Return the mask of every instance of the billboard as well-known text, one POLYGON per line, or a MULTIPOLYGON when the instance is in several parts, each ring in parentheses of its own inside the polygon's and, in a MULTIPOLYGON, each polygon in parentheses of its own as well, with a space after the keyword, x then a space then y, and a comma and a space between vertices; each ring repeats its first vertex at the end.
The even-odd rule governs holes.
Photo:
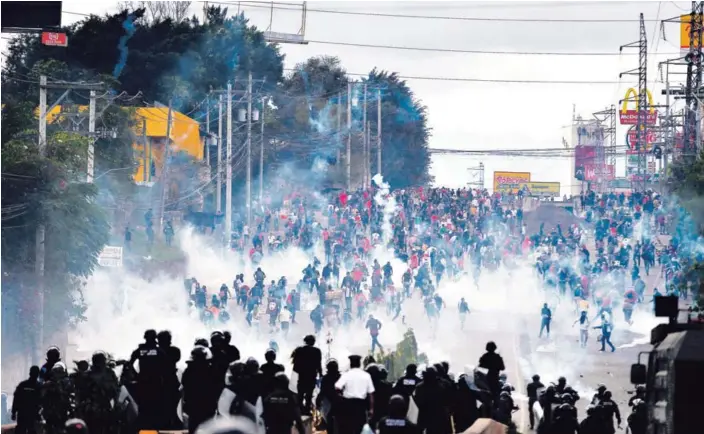
POLYGON ((603 180, 611 180, 615 179, 615 165, 604 165, 600 166, 595 164, 586 164, 582 169, 582 173, 576 173, 577 179, 580 179, 580 175, 582 180, 591 182, 603 180), (603 168, 600 175, 600 168, 603 168))
MULTIPOLYGON (((626 142, 628 146, 627 153, 637 153, 636 147, 636 143, 637 139, 635 126, 629 128, 626 138, 626 142)), ((652 144, 658 140, 658 134, 651 129, 645 129, 645 140, 646 144, 645 151, 647 152, 652 149, 652 144)))
POLYGON ((596 123, 590 123, 588 124, 582 124, 577 126, 577 146, 592 147, 603 146, 604 138, 604 128, 596 123))
MULTIPOLYGON (((637 125, 637 120, 639 105, 639 98, 638 91, 634 88, 629 88, 622 103, 622 108, 619 116, 620 124, 625 125, 637 125), (628 108, 629 101, 635 101, 635 109, 632 110, 628 108)), ((654 107, 652 93, 646 89, 646 94, 649 108, 646 114, 645 124, 650 125, 656 124, 657 120, 657 112, 654 107)))
POLYGON ((493 181, 493 192, 510 193, 516 193, 520 190, 520 185, 526 183, 530 182, 531 175, 530 172, 513 172, 495 171, 493 181))
MULTIPOLYGON (((682 55, 686 54, 690 51, 691 35, 690 36, 691 28, 691 13, 686 15, 680 15, 680 46, 682 55)), ((695 38, 695 50, 698 41, 695 38)))
POLYGON ((560 182, 528 182, 520 184, 520 189, 527 193, 527 194, 531 196, 542 197, 560 197, 560 182))

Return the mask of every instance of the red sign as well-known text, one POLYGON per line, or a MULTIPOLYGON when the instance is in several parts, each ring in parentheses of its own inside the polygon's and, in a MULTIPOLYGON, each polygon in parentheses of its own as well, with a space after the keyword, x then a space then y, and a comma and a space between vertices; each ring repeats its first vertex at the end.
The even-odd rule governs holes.
POLYGON ((43 32, 41 39, 42 44, 49 46, 53 46, 66 47, 67 45, 67 35, 64 33, 47 32, 43 32))
MULTIPOLYGON (((627 110, 619 113, 619 117, 621 125, 637 125, 638 110, 627 110)), ((645 124, 649 125, 653 125, 657 123, 658 114, 657 110, 653 112, 647 112, 646 117, 645 124)))
MULTIPOLYGON (((637 139, 636 132, 635 128, 628 130, 627 143, 631 149, 635 149, 637 139)), ((654 143, 657 139, 657 133, 650 129, 646 129, 645 140, 646 145, 650 145, 654 143)))
POLYGON ((611 180, 615 179, 615 165, 605 165, 601 167, 603 169, 601 174, 598 173, 600 168, 595 165, 584 165, 584 180, 587 181, 611 180))

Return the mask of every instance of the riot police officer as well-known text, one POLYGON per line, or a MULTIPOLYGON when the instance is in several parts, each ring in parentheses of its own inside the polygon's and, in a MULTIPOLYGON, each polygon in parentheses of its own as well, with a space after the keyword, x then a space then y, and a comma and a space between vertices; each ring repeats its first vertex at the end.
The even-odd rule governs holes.
POLYGON ((292 425, 295 425, 297 432, 301 433, 305 432, 301 416, 299 404, 296 395, 289 390, 289 381, 287 376, 283 373, 277 373, 274 378, 274 391, 263 400, 263 418, 267 434, 290 434, 292 425))

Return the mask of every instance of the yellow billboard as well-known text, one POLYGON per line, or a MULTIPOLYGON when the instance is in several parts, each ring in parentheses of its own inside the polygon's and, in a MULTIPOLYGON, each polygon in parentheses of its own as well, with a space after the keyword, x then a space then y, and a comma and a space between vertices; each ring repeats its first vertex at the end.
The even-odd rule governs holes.
POLYGON ((493 179, 493 191, 503 193, 517 193, 521 184, 530 182, 531 176, 530 172, 513 172, 495 171, 493 179))
MULTIPOLYGON (((691 33, 691 13, 686 15, 680 15, 680 40, 681 52, 684 54, 690 50, 691 33)), ((698 41, 695 36, 695 48, 696 48, 698 41)), ((698 17, 700 22, 701 24, 701 17, 698 17)), ((697 18, 694 19, 697 20, 697 18)))
POLYGON ((520 184, 520 189, 524 190, 524 192, 531 196, 542 197, 560 197, 560 182, 528 182, 520 184))

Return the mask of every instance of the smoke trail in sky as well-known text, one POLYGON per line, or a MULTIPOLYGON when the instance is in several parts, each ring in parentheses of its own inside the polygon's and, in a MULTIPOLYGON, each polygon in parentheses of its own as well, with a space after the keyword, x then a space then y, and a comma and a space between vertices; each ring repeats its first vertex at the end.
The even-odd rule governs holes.
POLYGON ((127 43, 134 34, 136 30, 134 23, 134 17, 130 13, 122 24, 122 28, 125 30, 125 34, 120 38, 118 46, 119 55, 118 62, 113 71, 113 77, 118 79, 127 62, 128 52, 127 43))

